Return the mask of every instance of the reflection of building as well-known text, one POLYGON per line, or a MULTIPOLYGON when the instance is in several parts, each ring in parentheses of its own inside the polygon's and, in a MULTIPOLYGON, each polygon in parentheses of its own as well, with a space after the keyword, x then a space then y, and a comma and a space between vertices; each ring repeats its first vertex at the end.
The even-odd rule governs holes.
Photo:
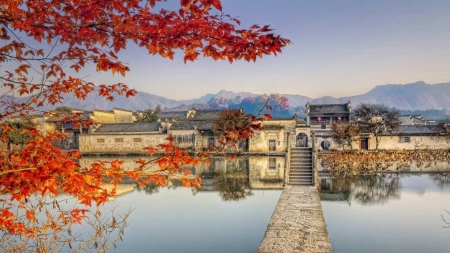
POLYGON ((368 176, 360 176, 337 178, 323 178, 319 179, 320 185, 321 199, 325 201, 345 201, 350 204, 353 202, 359 203, 363 205, 382 205, 394 199, 400 199, 400 176, 397 174, 388 174, 376 177, 368 176))
MULTIPOLYGON (((190 170, 193 175, 202 177, 202 190, 214 190, 212 186, 214 177, 222 175, 246 176, 249 187, 253 189, 278 189, 283 187, 283 181, 285 169, 285 157, 275 156, 277 157, 261 156, 241 156, 236 159, 231 159, 228 157, 214 157, 210 159, 210 164, 201 164, 197 166, 193 166, 190 170)), ((135 170, 140 166, 136 162, 140 157, 125 156, 121 157, 113 156, 104 156, 100 157, 90 156, 82 157, 79 162, 81 167, 91 167, 92 165, 100 160, 106 162, 111 162, 116 159, 123 161, 122 167, 126 170, 135 170)), ((133 180, 129 181, 125 180, 126 183, 133 183, 133 180)), ((144 157, 144 159, 148 159, 148 157, 144 157)))
MULTIPOLYGON (((116 197, 127 194, 128 193, 133 192, 136 186, 135 184, 119 184, 115 187, 115 191, 116 193, 114 197, 116 197)), ((100 188, 104 189, 108 191, 109 194, 114 187, 114 184, 104 183, 100 185, 100 188)), ((112 198, 112 196, 110 200, 114 199, 112 198)))

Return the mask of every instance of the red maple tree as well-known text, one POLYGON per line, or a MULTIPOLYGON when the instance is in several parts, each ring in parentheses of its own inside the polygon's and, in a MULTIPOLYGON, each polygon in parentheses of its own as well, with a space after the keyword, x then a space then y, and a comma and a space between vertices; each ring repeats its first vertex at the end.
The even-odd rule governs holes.
MULTIPOLYGON (((95 84, 83 77, 83 68, 94 65, 98 72, 118 73, 124 76, 129 69, 116 55, 132 43, 140 47, 144 47, 150 54, 172 59, 176 51, 184 54, 184 62, 197 60, 200 55, 218 60, 227 60, 231 63, 236 60, 256 61, 261 56, 279 53, 290 41, 272 33, 269 26, 253 26, 248 29, 238 29, 239 20, 222 12, 221 2, 217 0, 181 0, 179 9, 173 11, 160 8, 161 0, 27 0, 4 0, 0 6, 0 39, 3 43, 0 49, 0 63, 3 69, 0 78, 3 92, 0 96, 0 141, 7 142, 11 126, 8 122, 12 117, 24 118, 48 104, 53 105, 63 102, 63 94, 72 94, 82 101, 90 92, 97 92, 108 100, 113 100, 114 93, 130 97, 137 92, 122 83, 110 84, 95 84), (11 95, 19 93, 26 100, 17 100, 11 95), (68 69, 72 69, 77 73, 70 75, 68 69)), ((162 185, 166 184, 168 175, 180 174, 184 186, 199 185, 201 179, 192 177, 185 167, 207 161, 209 154, 204 153, 192 158, 186 151, 176 148, 170 138, 167 144, 147 149, 150 155, 158 151, 161 155, 153 159, 139 160, 140 167, 135 171, 125 171, 120 167, 121 161, 95 163, 91 168, 81 168, 75 160, 80 157, 79 152, 64 152, 53 145, 53 140, 64 138, 62 133, 41 134, 38 129, 29 128, 22 131, 32 135, 31 140, 20 150, 0 150, 0 214, 0 231, 8 241, 7 249, 19 251, 49 252, 57 248, 57 243, 71 245, 77 240, 74 236, 53 238, 54 246, 28 242, 35 237, 37 242, 61 231, 70 233, 70 224, 77 224, 85 220, 92 204, 99 205, 105 202, 109 196, 115 194, 101 187, 105 182, 103 175, 109 176, 110 183, 117 185, 124 176, 130 177, 142 184, 153 182, 162 185), (50 197, 67 193, 85 208, 62 208, 50 197), (158 170, 147 171, 151 164, 157 164, 158 170), (58 214, 50 213, 51 209, 59 210, 58 214), (46 210, 44 218, 37 215, 46 210)), ((77 246, 107 249, 107 245, 98 241, 99 237, 94 237, 77 246)), ((107 225, 97 224, 92 226, 100 233, 119 227, 115 220, 107 225)), ((76 115, 67 120, 75 123, 88 125, 92 123, 78 121, 76 115)), ((253 132, 235 128, 240 133, 253 132)))

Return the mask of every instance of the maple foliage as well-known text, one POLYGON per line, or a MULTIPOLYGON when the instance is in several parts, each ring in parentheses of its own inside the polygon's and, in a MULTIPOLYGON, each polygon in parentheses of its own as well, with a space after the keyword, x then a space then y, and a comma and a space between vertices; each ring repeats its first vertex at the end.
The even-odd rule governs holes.
POLYGON ((3 1, 0 17, 0 39, 7 43, 0 49, 0 61, 16 66, 0 76, 4 86, 23 95, 32 95, 26 105, 10 104, 0 116, 2 118, 18 111, 30 111, 47 103, 54 104, 61 102, 63 93, 71 93, 79 99, 84 99, 88 93, 96 91, 107 99, 113 100, 112 92, 129 96, 136 94, 134 90, 121 83, 111 85, 99 84, 96 89, 93 83, 79 77, 67 75, 65 69, 68 67, 78 72, 90 64, 95 65, 97 71, 109 71, 113 74, 118 73, 124 76, 129 69, 116 55, 132 43, 145 48, 150 54, 172 59, 177 49, 184 53, 184 61, 194 61, 201 55, 218 60, 239 60, 254 61, 264 55, 280 52, 290 41, 272 33, 272 29, 267 26, 254 25, 248 29, 238 29, 239 20, 221 12, 221 5, 219 0, 182 0, 179 11, 170 11, 162 8, 158 10, 154 9, 157 0, 142 1, 138 0, 120 1, 116 0, 104 1, 68 1, 64 0, 48 1, 10 1, 3 1), (48 46, 39 49, 26 43, 22 35, 48 46))
MULTIPOLYGON (((15 130, 7 122, 12 118, 25 119, 36 112, 85 128, 94 123, 82 119, 81 114, 66 112, 53 113, 40 110, 42 106, 60 104, 67 93, 83 101, 90 92, 96 92, 107 100, 114 100, 113 94, 132 96, 137 92, 123 83, 109 84, 94 84, 82 73, 85 68, 95 66, 96 71, 124 75, 129 71, 128 66, 119 59, 118 54, 132 44, 142 48, 150 54, 173 59, 176 52, 182 52, 184 63, 197 60, 201 55, 216 60, 227 60, 231 63, 236 60, 255 61, 265 55, 278 54, 291 41, 274 34, 269 26, 253 26, 247 29, 239 29, 240 21, 230 15, 223 13, 220 0, 181 0, 179 10, 167 10, 158 6, 165 4, 160 0, 99 0, 56 0, 52 1, 30 0, 4 0, 0 5, 0 63, 3 71, 0 75, 1 88, 5 91, 0 97, 0 142, 10 142, 8 134, 15 130), (18 101, 17 95, 24 98, 18 101)), ((151 182, 161 185, 167 184, 167 177, 179 177, 183 185, 198 187, 201 181, 190 174, 186 167, 208 161, 209 153, 201 153, 193 158, 185 151, 175 147, 170 138, 167 144, 147 148, 148 153, 155 156, 146 160, 139 159, 139 168, 134 171, 124 171, 121 167, 122 162, 117 160, 110 163, 99 161, 90 168, 82 168, 76 161, 81 155, 77 152, 64 152, 53 145, 53 140, 60 140, 66 136, 61 133, 48 133, 44 135, 32 127, 23 131, 31 137, 21 150, 0 149, 0 202, 0 230, 5 236, 19 235, 8 242, 10 249, 37 252, 49 252, 48 245, 41 245, 31 249, 17 247, 23 238, 22 245, 31 245, 28 240, 35 238, 39 242, 58 232, 70 233, 70 224, 77 224, 87 220, 90 207, 104 203, 115 194, 114 188, 108 191, 101 184, 108 183, 116 185, 125 177, 131 177, 141 185, 151 182), (65 193, 85 208, 60 208, 58 200, 52 198, 65 193), (50 209, 60 210, 58 214, 51 214, 50 209), (30 204, 32 198, 39 203, 30 204), (105 175, 109 178, 107 183, 104 179, 105 175), (38 215, 44 211, 44 218, 38 215)), ((261 126, 252 117, 247 123, 231 130, 223 143, 246 138, 261 126)), ((95 225, 97 235, 117 227, 118 222, 113 221, 109 226, 95 225)), ((85 242, 97 250, 98 241, 91 238, 85 242)), ((74 237, 59 241, 71 247, 74 237)), ((96 221, 102 215, 95 213, 96 221)), ((111 246, 102 245, 103 250, 111 246)), ((122 230, 126 223, 120 223, 122 230)))
POLYGON ((240 141, 244 141, 251 137, 256 130, 262 130, 262 119, 245 113, 241 110, 222 110, 220 114, 219 118, 213 122, 212 129, 215 135, 220 137, 219 142, 222 146, 229 145, 236 147, 240 141))

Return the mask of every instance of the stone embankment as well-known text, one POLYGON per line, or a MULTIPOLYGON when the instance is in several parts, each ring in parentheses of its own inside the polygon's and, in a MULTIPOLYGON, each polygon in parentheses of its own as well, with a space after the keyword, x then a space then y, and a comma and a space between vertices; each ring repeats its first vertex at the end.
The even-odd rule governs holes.
POLYGON ((256 253, 270 253, 325 252, 331 252, 331 246, 328 235, 326 223, 323 214, 319 193, 316 187, 308 186, 295 186, 289 185, 284 188, 281 196, 268 226, 266 233, 260 246, 256 253))

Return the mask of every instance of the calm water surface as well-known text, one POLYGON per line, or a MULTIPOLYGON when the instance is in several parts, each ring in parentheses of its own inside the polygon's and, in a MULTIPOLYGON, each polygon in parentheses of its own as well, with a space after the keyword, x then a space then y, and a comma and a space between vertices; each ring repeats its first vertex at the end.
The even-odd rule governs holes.
POLYGON ((148 195, 144 192, 133 192, 118 198, 104 207, 108 210, 117 205, 116 211, 126 212, 129 207, 135 208, 128 220, 130 224, 125 231, 124 241, 120 241, 117 245, 117 249, 111 252, 150 252, 155 253, 170 252, 174 253, 203 252, 207 253, 216 252, 238 252, 247 253, 256 251, 260 244, 282 190, 252 190, 252 196, 239 201, 227 202, 223 201, 218 192, 197 192, 195 197, 190 189, 180 187, 175 189, 161 188, 157 194, 148 195))
MULTIPOLYGON (((284 170, 284 157, 240 157, 239 159, 217 158, 212 159, 210 166, 203 166, 192 168, 191 173, 202 177, 202 188, 197 190, 182 187, 176 180, 170 182, 171 187, 162 188, 149 185, 143 189, 139 189, 131 184, 125 185, 120 185, 118 191, 123 193, 113 201, 106 204, 102 209, 104 213, 116 207, 115 213, 125 213, 130 207, 135 209, 128 219, 129 225, 126 229, 124 239, 117 244, 117 249, 107 251, 112 252, 191 253, 223 253, 236 252, 249 253, 254 252, 258 249, 281 193, 284 170)), ((130 169, 137 166, 134 162, 138 158, 120 157, 130 169)), ((80 162, 86 167, 100 158, 94 157, 88 157, 80 162)), ((107 160, 107 156, 100 159, 107 160)))
MULTIPOLYGON (((116 212, 126 212, 130 207, 135 209, 128 220, 130 224, 125 231, 125 237, 117 245, 118 249, 107 252, 152 252, 156 253, 169 252, 177 253, 202 252, 235 252, 250 253, 256 251, 259 246, 281 193, 284 163, 284 157, 242 157, 237 160, 222 159, 214 159, 211 165, 192 169, 192 173, 203 178, 202 188, 197 190, 180 187, 175 180, 170 188, 158 188, 150 185, 142 190, 127 184, 123 188, 125 193, 103 207, 104 211, 116 207, 116 212)), ((441 219, 441 214, 450 222, 450 216, 444 210, 450 210, 450 177, 443 174, 390 174, 376 178, 364 177, 340 179, 320 178, 322 205, 334 253, 368 252, 450 252, 450 228, 442 228, 446 225, 441 219)), ((125 158, 125 164, 132 167, 136 166, 131 158, 125 158)), ((94 157, 82 161, 87 166, 94 161, 94 157)))
POLYGON ((363 252, 367 253, 376 252, 450 252, 450 228, 442 228, 445 224, 441 219, 441 214, 450 221, 450 215, 446 214, 445 210, 450 210, 450 182, 449 177, 439 174, 403 174, 397 175, 393 174, 378 178, 328 179, 322 179, 322 205, 333 250, 336 253, 363 252))

